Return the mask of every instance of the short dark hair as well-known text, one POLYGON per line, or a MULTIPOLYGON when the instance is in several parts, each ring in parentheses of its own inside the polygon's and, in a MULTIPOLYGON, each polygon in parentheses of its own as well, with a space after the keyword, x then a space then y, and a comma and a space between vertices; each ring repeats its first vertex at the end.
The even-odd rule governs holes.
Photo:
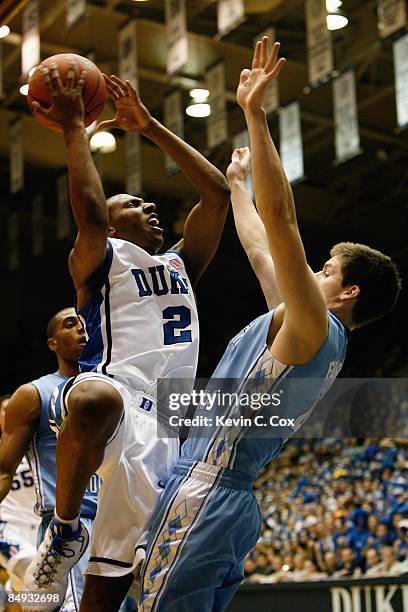
POLYGON ((397 267, 390 257, 363 244, 347 242, 343 242, 335 245, 330 252, 332 257, 336 256, 340 258, 343 277, 343 286, 358 285, 361 290, 352 311, 352 317, 355 325, 360 326, 375 321, 394 308, 401 286, 401 278, 397 267))
POLYGON ((68 309, 73 308, 70 306, 66 306, 68 307, 63 308, 54 314, 48 322, 46 329, 47 337, 47 339, 52 338, 54 337, 56 332, 58 320, 59 320, 61 313, 62 313, 68 309))
POLYGON ((52 338, 53 338, 55 333, 58 320, 58 314, 60 313, 56 313, 49 321, 47 325, 46 331, 47 335, 47 339, 52 338))

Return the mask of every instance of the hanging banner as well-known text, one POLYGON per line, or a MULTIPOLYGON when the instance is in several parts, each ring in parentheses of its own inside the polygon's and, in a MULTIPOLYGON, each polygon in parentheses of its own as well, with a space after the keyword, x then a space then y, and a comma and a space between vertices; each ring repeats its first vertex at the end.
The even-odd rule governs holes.
POLYGON ((406 0, 378 0, 377 4, 378 22, 378 29, 381 38, 385 38, 405 27, 407 23, 407 19, 406 0))
POLYGON ((18 213, 16 212, 9 216, 8 221, 7 227, 8 235, 8 271, 13 272, 17 270, 19 266, 19 246, 18 242, 19 238, 19 224, 18 213))
POLYGON ((24 186, 24 166, 23 143, 23 123, 22 119, 17 119, 9 124, 10 154, 10 193, 14 194, 21 190, 24 186))
POLYGON ((22 24, 22 44, 21 48, 22 66, 22 74, 26 75, 30 69, 39 64, 41 60, 40 51, 39 13, 39 5, 38 0, 30 0, 23 11, 22 24))
POLYGON ((226 141, 228 136, 227 129, 226 96, 225 98, 225 66, 224 62, 219 62, 214 66, 207 70, 206 77, 207 87, 210 93, 209 98, 209 102, 211 109, 211 113, 207 121, 207 139, 208 147, 211 149, 226 141))
POLYGON ((74 26, 85 16, 86 12, 87 4, 87 0, 66 0, 66 19, 65 23, 67 31, 74 26))
POLYGON ((299 102, 295 102, 281 109, 279 117, 280 145, 280 156, 287 177, 290 183, 297 181, 304 178, 304 169, 303 150, 301 126, 300 107, 299 102))
MULTIPOLYGON (((163 105, 163 111, 164 123, 167 128, 182 139, 184 138, 184 116, 182 106, 182 96, 180 90, 176 90, 164 96, 163 105)), ((179 169, 176 163, 169 156, 165 155, 165 169, 167 175, 172 175, 178 172, 179 169)))
POLYGON ((336 162, 340 163, 357 155, 361 152, 360 147, 360 138, 359 133, 355 78, 354 71, 350 70, 337 77, 333 82, 334 107, 335 129, 335 140, 336 162))
POLYGON ((34 199, 32 203, 31 219, 32 231, 32 256, 39 256, 43 252, 44 240, 44 204, 42 194, 38 194, 34 199))
POLYGON ((166 33, 167 55, 167 73, 170 75, 174 74, 181 70, 187 64, 188 58, 188 46, 187 25, 185 5, 185 0, 165 0, 165 7, 166 33))
MULTIPOLYGON (((277 111, 279 108, 279 93, 278 80, 274 78, 268 85, 265 93, 263 106, 267 115, 277 111)), ((270 40, 269 41, 269 50, 272 50, 272 47, 276 40, 276 35, 275 28, 270 27, 259 33, 253 40, 254 47, 258 40, 262 40, 263 36, 268 36, 270 40)))
POLYGON ((129 80, 138 91, 138 68, 137 45, 136 21, 133 20, 128 23, 120 30, 119 35, 119 77, 123 80, 129 80))
POLYGON ((328 79, 333 70, 333 50, 331 33, 327 28, 327 24, 326 19, 327 15, 326 0, 306 0, 306 20, 308 61, 309 81, 313 86, 328 79))
MULTIPOLYGON (((235 135, 232 140, 233 150, 244 147, 250 147, 249 137, 248 130, 244 128, 244 130, 235 135)), ((253 191, 252 172, 250 171, 247 178, 245 182, 248 193, 250 198, 253 199, 253 191)))
POLYGON ((57 237, 59 240, 67 237, 70 235, 72 226, 71 217, 71 213, 68 190, 68 178, 67 174, 63 174, 57 178, 57 237))
POLYGON ((132 195, 139 195, 142 191, 141 147, 141 136, 137 133, 126 132, 125 137, 126 161, 126 192, 132 195))
POLYGON ((235 28, 245 20, 245 8, 243 0, 218 0, 217 9, 217 23, 218 37, 222 37, 235 28))
POLYGON ((408 34, 407 34, 395 42, 394 41, 393 49, 395 72, 396 94, 397 122, 399 127, 403 128, 408 125, 408 34))

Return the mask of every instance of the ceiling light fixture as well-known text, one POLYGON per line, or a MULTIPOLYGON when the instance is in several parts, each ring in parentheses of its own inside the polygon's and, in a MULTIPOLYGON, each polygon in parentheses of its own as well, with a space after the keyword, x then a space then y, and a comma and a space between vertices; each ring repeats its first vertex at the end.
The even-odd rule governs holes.
POLYGON ((202 102, 206 102, 209 96, 209 91, 208 89, 200 88, 195 88, 191 90, 190 89, 189 96, 193 98, 194 102, 200 103, 202 102))
POLYGON ((192 103, 186 108, 186 115, 193 117, 206 117, 210 115, 211 111, 210 105, 206 102, 210 94, 209 90, 202 88, 195 88, 190 90, 189 94, 192 99, 192 103))
POLYGON ((0 38, 3 38, 9 35, 10 34, 10 30, 9 26, 5 25, 4 25, 0 27, 0 38))
POLYGON ((211 108, 209 104, 207 103, 193 103, 186 108, 186 113, 188 116, 195 117, 206 117, 210 115, 211 113, 211 108))
POLYGON ((326 7, 328 12, 330 13, 340 8, 341 7, 343 3, 342 0, 326 0, 326 7))
POLYGON ((101 131, 96 133, 92 135, 90 142, 90 147, 92 152, 110 153, 116 150, 116 140, 113 134, 109 132, 105 131, 101 131))
POLYGON ((326 18, 327 26, 328 30, 333 31, 344 28, 348 23, 348 19, 344 13, 338 9, 329 12, 326 18))

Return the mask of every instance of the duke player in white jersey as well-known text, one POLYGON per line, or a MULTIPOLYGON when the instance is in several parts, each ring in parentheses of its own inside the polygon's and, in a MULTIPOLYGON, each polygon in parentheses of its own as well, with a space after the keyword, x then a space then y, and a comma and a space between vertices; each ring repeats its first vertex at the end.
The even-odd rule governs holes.
MULTIPOLYGON (((4 433, 0 446, 0 516, 2 516, 14 485, 13 474, 21 458, 26 454, 33 470, 28 473, 22 472, 21 491, 30 484, 35 486, 36 498, 26 504, 25 511, 20 510, 20 521, 25 517, 31 516, 31 523, 37 515, 41 520, 39 527, 35 532, 34 542, 28 555, 26 547, 10 558, 9 569, 15 568, 15 574, 21 579, 28 564, 34 558, 37 545, 42 541, 55 507, 56 469, 56 437, 49 424, 49 403, 55 387, 79 372, 78 358, 86 343, 86 336, 83 326, 74 309, 70 307, 57 312, 50 320, 47 326, 47 344, 58 360, 58 370, 25 384, 18 388, 9 401, 4 420, 4 433)), ((61 608, 62 612, 78 612, 84 585, 82 571, 86 568, 89 551, 85 551, 80 563, 70 572, 67 592, 61 608)), ((92 522, 95 517, 99 478, 94 474, 88 485, 81 507, 81 518, 86 523, 88 530, 92 530, 92 522)))
POLYGON ((158 438, 155 390, 156 379, 172 376, 194 379, 198 353, 198 322, 193 287, 213 257, 219 243, 229 203, 229 187, 224 177, 200 154, 151 117, 132 86, 114 76, 105 80, 117 110, 116 117, 106 125, 141 133, 170 155, 200 194, 200 200, 188 216, 182 240, 170 250, 160 255, 156 254, 163 244, 163 232, 153 203, 128 194, 117 195, 106 201, 101 182, 92 160, 84 124, 84 112, 81 91, 86 75, 79 76, 73 64, 64 88, 55 65, 42 71, 53 97, 53 106, 47 110, 34 103, 34 111, 51 117, 61 125, 67 150, 71 205, 79 232, 68 263, 76 289, 78 311, 84 319, 89 340, 80 360, 81 374, 67 383, 55 399, 54 420, 57 427, 64 421, 58 439, 56 513, 37 556, 28 570, 27 588, 37 592, 63 592, 66 584, 66 573, 79 556, 86 531, 78 519, 83 492, 91 474, 96 471, 103 479, 91 545, 91 556, 81 608, 85 611, 117 610, 143 557, 148 522, 171 467, 179 455, 178 440, 158 438), (70 538, 72 558, 59 556, 52 579, 44 585, 40 571, 48 554, 55 554, 55 537, 70 538))
POLYGON ((191 429, 155 513, 149 535, 140 611, 171 612, 220 612, 226 608, 243 577, 243 560, 259 538, 261 520, 252 485, 262 467, 277 455, 286 441, 294 434, 336 377, 344 361, 350 331, 380 317, 394 306, 401 285, 397 269, 390 258, 364 245, 341 243, 332 249, 331 258, 316 275, 309 268, 298 229, 292 191, 271 138, 262 104, 266 85, 278 75, 285 60, 278 60, 279 42, 269 56, 266 37, 256 45, 252 69, 242 71, 236 99, 244 111, 251 143, 254 192, 259 213, 248 198, 245 182, 249 169, 249 149, 239 149, 234 152, 227 174, 238 235, 264 292, 269 311, 251 323, 230 342, 207 388, 216 398, 210 412, 196 412, 210 419, 200 430, 191 429), (217 403, 217 390, 257 397, 260 393, 281 398, 273 410, 253 411, 265 421, 251 431, 239 417, 251 417, 251 409, 242 410, 238 402, 217 403), (265 417, 273 414, 289 423, 273 435, 265 417), (216 416, 237 418, 237 425, 217 422, 216 416))
MULTIPOLYGON (((7 569, 10 579, 9 585, 13 591, 21 591, 24 573, 27 566, 35 554, 38 528, 40 520, 33 511, 36 499, 33 475, 26 457, 23 457, 14 474, 7 494, 0 504, 0 564, 7 569)), ((0 409, 0 436, 4 428, 4 419, 6 406, 10 400, 6 399, 1 402, 0 409)), ((0 472, 0 490, 3 490, 4 474, 0 472)))

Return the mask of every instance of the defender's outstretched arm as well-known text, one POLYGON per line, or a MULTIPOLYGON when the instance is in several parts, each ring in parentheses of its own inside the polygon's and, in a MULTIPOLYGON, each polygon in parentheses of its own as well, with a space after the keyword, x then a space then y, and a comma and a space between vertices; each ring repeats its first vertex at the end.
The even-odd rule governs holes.
POLYGON ((275 308, 281 301, 279 291, 277 286, 274 265, 270 252, 265 228, 248 193, 245 182, 250 170, 250 150, 246 147, 235 150, 232 155, 232 159, 227 171, 227 177, 231 190, 231 200, 237 234, 261 286, 269 309, 275 308))
POLYGON ((277 281, 285 306, 284 327, 291 337, 298 340, 299 345, 304 344, 300 354, 313 354, 319 347, 327 336, 327 311, 324 296, 314 275, 308 265, 297 224, 293 194, 269 131, 265 112, 262 105, 267 84, 278 75, 285 61, 278 58, 280 45, 276 42, 272 54, 267 53, 268 38, 264 37, 256 46, 251 70, 242 71, 236 99, 244 111, 248 127, 251 146, 254 192, 259 213, 266 230, 270 250, 275 266, 277 281))

